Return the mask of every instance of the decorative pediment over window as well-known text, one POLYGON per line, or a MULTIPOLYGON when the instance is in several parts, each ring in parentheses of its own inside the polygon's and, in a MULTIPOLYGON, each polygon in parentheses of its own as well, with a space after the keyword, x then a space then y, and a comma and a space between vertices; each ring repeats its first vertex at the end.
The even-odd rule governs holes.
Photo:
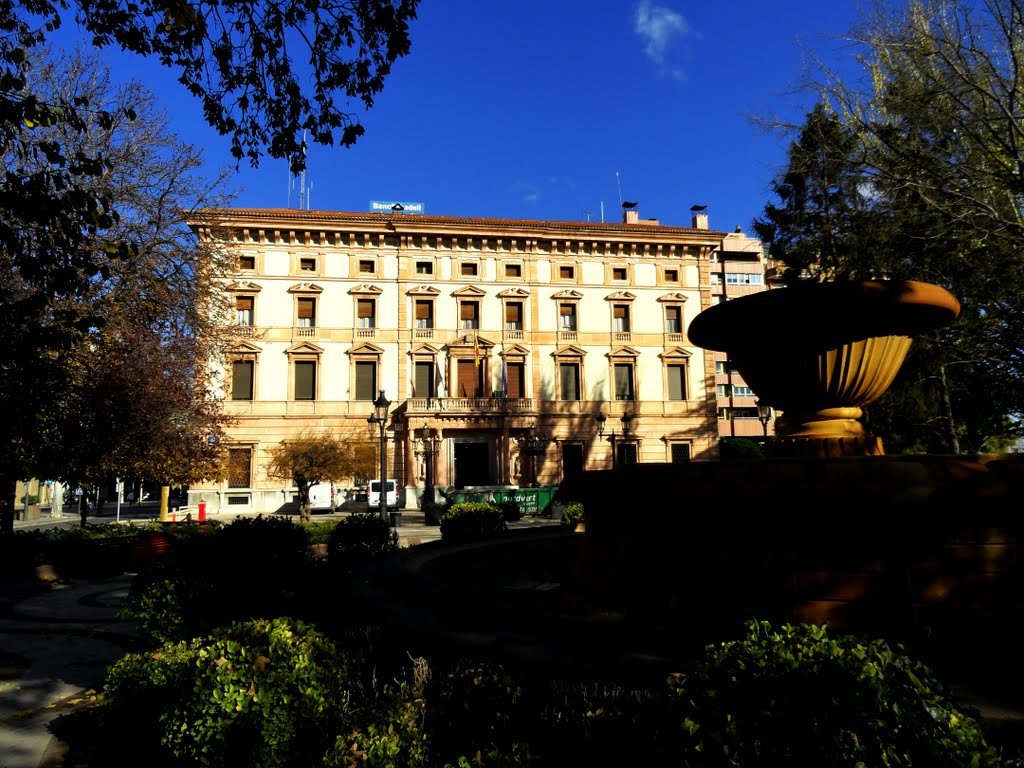
POLYGON ((512 357, 526 357, 530 355, 530 351, 521 345, 516 344, 510 347, 506 347, 499 355, 507 358, 512 357))
POLYGON ((323 289, 318 284, 306 282, 304 283, 299 283, 292 286, 288 289, 288 293, 322 293, 323 289))
POLYGON ((558 300, 578 300, 582 298, 583 294, 577 290, 567 289, 553 294, 551 298, 558 300))
POLYGON ((490 349, 495 346, 495 342, 489 340, 481 336, 476 338, 471 334, 466 334, 463 336, 459 337, 446 345, 446 349, 461 349, 467 347, 472 347, 477 346, 482 349, 490 349))
POLYGON ((634 348, 627 346, 622 346, 606 354, 606 356, 610 358, 638 358, 640 353, 634 348))
POLYGON ((351 348, 345 353, 351 355, 381 355, 385 352, 382 348, 374 344, 367 342, 351 348))
POLYGON ((687 301, 688 297, 680 292, 674 292, 663 295, 656 300, 662 302, 683 302, 687 301))
POLYGON ((635 300, 636 296, 628 291, 617 291, 605 297, 607 301, 616 301, 620 302, 625 301, 631 301, 635 300))
POLYGON ((422 296, 427 296, 434 297, 440 294, 441 292, 438 288, 431 286, 419 285, 407 291, 407 295, 422 296))
POLYGON ((552 353, 552 357, 577 357, 581 358, 586 355, 586 351, 576 345, 567 345, 558 349, 552 353))
POLYGON ((314 354, 318 355, 324 352, 323 348, 308 342, 301 342, 291 346, 285 352, 290 355, 297 354, 314 354))
POLYGON ((486 295, 486 291, 472 285, 470 285, 455 291, 451 294, 454 296, 461 297, 481 297, 486 295))
POLYGON ((383 293, 383 290, 377 286, 369 284, 362 284, 355 286, 348 291, 349 294, 362 294, 379 295, 383 293))
POLYGON ((420 355, 421 356, 427 355, 434 356, 439 353, 440 349, 430 344, 421 343, 411 349, 408 354, 412 356, 420 355))
POLYGON ((530 292, 521 288, 509 288, 499 292, 496 296, 503 298, 527 298, 530 296, 530 292))
POLYGON ((250 293, 259 292, 262 290, 262 286, 256 283, 247 281, 234 281, 224 285, 224 290, 230 292, 239 292, 250 293))
POLYGON ((228 350, 228 354, 233 355, 254 355, 262 353, 262 348, 250 342, 241 339, 228 350))
POLYGON ((691 357, 691 353, 687 350, 681 347, 675 347, 659 354, 659 357, 665 360, 673 360, 682 362, 686 362, 691 357))

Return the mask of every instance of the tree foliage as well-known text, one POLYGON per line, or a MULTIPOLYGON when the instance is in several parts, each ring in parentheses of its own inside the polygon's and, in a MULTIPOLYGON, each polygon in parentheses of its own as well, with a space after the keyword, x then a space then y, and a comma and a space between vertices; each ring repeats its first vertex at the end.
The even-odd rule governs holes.
POLYGON ((1020 431, 1024 390, 1024 252, 1020 247, 1024 223, 1024 6, 1011 0, 913 0, 904 7, 878 2, 850 35, 865 77, 840 77, 823 67, 815 87, 822 103, 808 115, 774 191, 781 204, 769 204, 755 227, 774 254, 798 267, 816 257, 834 262, 824 274, 840 277, 887 277, 922 280, 947 287, 961 303, 961 315, 953 325, 916 339, 904 367, 890 391, 865 412, 871 427, 884 436, 889 450, 940 452, 978 451, 1020 431), (860 203, 846 206, 847 195, 860 203))

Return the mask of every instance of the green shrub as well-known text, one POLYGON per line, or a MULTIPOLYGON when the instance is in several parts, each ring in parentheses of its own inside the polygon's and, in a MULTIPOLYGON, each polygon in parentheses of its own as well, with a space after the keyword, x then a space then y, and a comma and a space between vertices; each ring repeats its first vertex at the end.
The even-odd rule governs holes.
POLYGON ((365 710, 369 698, 360 676, 364 667, 357 655, 339 650, 333 642, 305 623, 286 618, 232 624, 206 637, 166 645, 152 653, 127 655, 111 667, 104 683, 103 697, 106 720, 128 744, 140 762, 161 761, 193 766, 242 766, 254 768, 321 764, 337 734, 361 728, 356 716, 365 710))
POLYGON ((584 508, 582 502, 571 502, 565 506, 562 512, 560 520, 561 525, 568 527, 574 528, 579 524, 584 522, 584 508))
POLYGON ((761 445, 752 439, 731 437, 721 439, 719 443, 719 451, 721 460, 726 461, 732 460, 755 459, 765 459, 765 452, 761 445))
POLYGON ((451 506, 441 518, 440 529, 442 539, 451 542, 464 542, 493 536, 506 531, 506 523, 501 510, 496 505, 485 502, 463 502, 451 506))
POLYGON ((387 555, 400 547, 398 533, 380 518, 377 512, 372 510, 367 512, 357 512, 341 520, 335 527, 328 542, 328 563, 332 571, 341 574, 348 574, 363 567, 374 559, 387 555))
POLYGON ((300 525, 307 531, 310 544, 328 544, 334 529, 338 524, 338 520, 328 520, 303 523, 300 525))
POLYGON ((520 520, 522 516, 519 503, 514 499, 509 498, 504 500, 497 505, 501 511, 504 521, 515 521, 520 520))
POLYGON ((883 640, 863 640, 848 636, 828 636, 825 628, 809 625, 772 627, 766 622, 749 622, 746 638, 708 647, 691 672, 674 676, 668 681, 683 729, 683 754, 698 755, 700 766, 919 766, 956 768, 1006 765, 995 748, 988 745, 977 720, 955 705, 927 667, 909 659, 898 645, 894 651, 883 640))
POLYGON ((448 504, 443 502, 434 502, 421 505, 422 510, 424 514, 424 520, 426 525, 439 525, 442 517, 449 508, 448 504))

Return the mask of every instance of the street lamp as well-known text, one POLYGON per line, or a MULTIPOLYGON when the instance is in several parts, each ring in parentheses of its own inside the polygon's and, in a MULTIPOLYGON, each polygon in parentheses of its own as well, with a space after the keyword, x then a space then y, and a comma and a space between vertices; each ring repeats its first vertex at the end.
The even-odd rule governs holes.
POLYGON ((531 487, 538 487, 537 457, 545 453, 548 445, 551 441, 551 437, 538 432, 536 427, 532 427, 527 435, 514 438, 519 446, 520 452, 530 457, 530 461, 532 481, 531 487))
MULTIPOLYGON (((612 467, 617 466, 616 442, 620 437, 613 428, 612 432, 605 438, 611 443, 612 461, 612 467)), ((634 415, 627 412, 621 416, 622 432, 621 438, 628 438, 630 425, 634 415)), ((607 418, 603 413, 599 412, 594 418, 598 425, 598 437, 604 437, 604 429, 607 418)))
POLYGON ((770 405, 764 404, 759 399, 756 403, 758 417, 763 429, 764 437, 768 437, 768 425, 773 415, 773 410, 770 405))
POLYGON ((425 504, 432 504, 434 500, 433 495, 433 457, 437 455, 440 443, 442 439, 436 430, 429 428, 425 422, 420 430, 416 450, 416 455, 424 457, 425 465, 425 486, 423 499, 425 504))
POLYGON ((377 398, 373 402, 374 412, 368 419, 368 423, 379 425, 380 435, 380 493, 379 506, 381 519, 385 524, 389 524, 387 508, 387 459, 386 436, 386 425, 390 403, 385 396, 385 390, 381 389, 377 398))

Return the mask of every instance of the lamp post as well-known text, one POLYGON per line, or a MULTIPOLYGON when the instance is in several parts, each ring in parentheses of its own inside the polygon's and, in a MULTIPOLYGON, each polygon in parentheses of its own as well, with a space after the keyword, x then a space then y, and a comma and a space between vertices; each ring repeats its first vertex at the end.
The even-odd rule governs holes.
POLYGON ((758 414, 758 418, 762 426, 764 437, 768 437, 768 425, 773 415, 773 410, 770 405, 764 404, 759 399, 756 403, 758 414))
MULTIPOLYGON (((616 442, 620 437, 613 428, 612 432, 604 439, 609 441, 611 445, 612 460, 611 462, 613 469, 617 464, 616 442)), ((626 439, 628 436, 631 422, 633 418, 632 414, 626 412, 621 416, 620 420, 622 424, 622 433, 621 438, 626 439)), ((604 437, 604 429, 607 418, 603 413, 599 412, 595 418, 598 428, 598 437, 604 437)))
POLYGON ((385 390, 381 389, 377 398, 373 402, 374 412, 368 419, 368 423, 379 425, 380 437, 380 486, 379 511, 381 520, 387 525, 389 521, 387 506, 387 459, 386 436, 386 425, 390 403, 385 396, 385 390))
POLYGON ((551 437, 538 432, 536 427, 532 427, 527 435, 515 438, 521 452, 530 457, 531 474, 532 480, 531 487, 538 487, 537 457, 546 452, 547 445, 551 441, 551 437))
POLYGON ((437 455, 441 437, 436 430, 429 428, 425 422, 419 432, 419 438, 417 443, 416 454, 424 457, 425 465, 425 486, 423 499, 425 504, 432 504, 434 500, 433 493, 433 457, 437 455))

